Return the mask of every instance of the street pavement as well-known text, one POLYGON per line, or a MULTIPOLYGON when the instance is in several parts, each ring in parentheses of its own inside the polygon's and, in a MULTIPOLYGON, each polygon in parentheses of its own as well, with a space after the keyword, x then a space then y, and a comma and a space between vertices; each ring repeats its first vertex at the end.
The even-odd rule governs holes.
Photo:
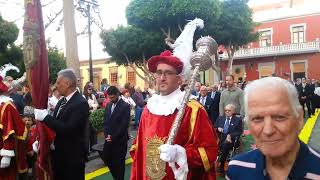
MULTIPOLYGON (((87 174, 95 171, 101 168, 105 167, 105 166, 97 151, 92 151, 94 152, 91 152, 88 159, 90 160, 86 163, 85 171, 85 174, 87 174)), ((103 149, 104 138, 103 135, 101 136, 98 135, 98 142, 97 146, 100 146, 101 149, 103 149)), ((128 149, 127 153, 126 158, 127 159, 131 157, 129 153, 130 148, 132 144, 133 138, 130 138, 128 142, 128 149)), ((130 133, 134 138, 136 135, 137 131, 136 129, 130 128, 130 133)))
POLYGON ((320 142, 319 144, 320 140, 320 113, 319 116, 317 118, 315 125, 314 124, 313 130, 311 134, 310 139, 308 144, 315 150, 320 153, 320 142))

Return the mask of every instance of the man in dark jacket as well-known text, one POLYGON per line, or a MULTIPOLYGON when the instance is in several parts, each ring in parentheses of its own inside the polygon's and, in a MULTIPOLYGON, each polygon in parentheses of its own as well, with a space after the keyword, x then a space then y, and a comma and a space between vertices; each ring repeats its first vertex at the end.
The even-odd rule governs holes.
POLYGON ((312 87, 307 83, 305 78, 302 78, 302 83, 296 86, 298 91, 299 99, 299 101, 303 108, 304 116, 305 114, 304 110, 305 105, 307 106, 308 114, 309 118, 310 117, 312 112, 310 100, 313 93, 312 91, 312 87))
POLYGON ((56 86, 60 94, 65 97, 60 99, 54 111, 53 116, 49 115, 47 110, 35 109, 35 119, 44 123, 57 134, 54 143, 55 148, 52 152, 52 159, 53 163, 52 166, 54 177, 54 179, 61 180, 75 179, 79 180, 84 179, 85 161, 87 148, 85 135, 87 126, 88 124, 89 108, 87 101, 76 89, 77 79, 73 71, 69 69, 59 71, 56 86))
POLYGON ((105 140, 103 152, 103 158, 104 162, 109 168, 112 175, 114 179, 119 180, 123 180, 125 171, 125 158, 127 150, 128 132, 128 123, 130 119, 130 105, 125 102, 120 98, 119 99, 120 91, 114 86, 110 86, 107 90, 108 98, 110 99, 110 103, 106 107, 105 115, 104 120, 104 128, 105 140))
POLYGON ((220 95, 221 95, 219 91, 218 92, 218 87, 219 86, 215 85, 213 86, 212 87, 212 91, 208 96, 213 100, 211 105, 210 108, 210 117, 212 117, 213 121, 214 125, 219 115, 219 111, 220 95))
POLYGON ((220 167, 219 169, 221 173, 224 173, 224 165, 229 152, 236 144, 235 144, 238 139, 239 141, 239 138, 242 133, 243 128, 242 123, 242 119, 236 116, 235 115, 235 106, 233 104, 229 104, 224 107, 225 115, 226 116, 219 116, 216 122, 215 127, 217 130, 220 141, 220 149, 221 153, 220 162, 220 167))

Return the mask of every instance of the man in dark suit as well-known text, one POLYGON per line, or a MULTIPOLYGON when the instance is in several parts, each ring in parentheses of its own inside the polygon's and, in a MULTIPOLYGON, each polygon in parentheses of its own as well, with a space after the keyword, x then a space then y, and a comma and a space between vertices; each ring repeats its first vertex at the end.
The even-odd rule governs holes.
POLYGON ((191 92, 191 94, 197 97, 197 99, 200 95, 201 82, 200 84, 200 82, 196 82, 194 86, 194 88, 191 92))
POLYGON ((218 87, 219 86, 215 85, 213 86, 212 87, 212 91, 208 96, 213 100, 211 105, 210 108, 210 118, 211 116, 213 120, 213 124, 215 124, 217 119, 219 115, 219 111, 220 95, 221 95, 220 92, 217 91, 218 87))
POLYGON ((197 97, 197 101, 201 103, 206 110, 207 113, 212 124, 213 124, 213 123, 215 119, 213 119, 211 112, 211 105, 213 104, 213 100, 209 97, 207 87, 205 86, 201 86, 200 89, 200 93, 198 99, 197 97))
POLYGON ((303 107, 304 117, 305 115, 305 110, 304 112, 305 106, 305 105, 307 106, 308 114, 309 118, 311 116, 312 112, 310 100, 313 93, 312 91, 312 87, 307 83, 305 78, 302 78, 302 83, 296 86, 298 91, 299 99, 299 101, 302 107, 303 107))
POLYGON ((118 89, 114 86, 110 86, 107 90, 108 98, 110 99, 110 103, 106 107, 105 115, 104 120, 104 128, 105 140, 103 152, 103 158, 104 162, 109 168, 112 175, 115 180, 123 180, 125 171, 125 159, 127 151, 128 131, 128 124, 130 120, 130 105, 125 102, 119 97, 120 93, 118 89))
POLYGON ((225 116, 219 116, 216 122, 215 127, 217 130, 219 136, 220 142, 220 149, 221 153, 220 162, 220 166, 219 171, 224 174, 224 165, 228 154, 235 144, 236 139, 238 139, 242 133, 242 127, 243 129, 242 123, 242 119, 236 116, 235 115, 235 106, 232 104, 229 104, 224 107, 225 112, 225 116))
POLYGON ((86 138, 85 139, 86 129, 88 124, 89 108, 87 101, 76 89, 77 79, 73 71, 74 70, 67 69, 59 71, 56 83, 57 89, 62 96, 64 96, 57 104, 53 116, 49 115, 47 110, 35 109, 35 119, 44 123, 57 134, 54 143, 54 149, 52 152, 52 166, 54 177, 54 179, 61 180, 77 179, 78 180, 84 179, 85 160, 87 148, 85 144, 86 138))

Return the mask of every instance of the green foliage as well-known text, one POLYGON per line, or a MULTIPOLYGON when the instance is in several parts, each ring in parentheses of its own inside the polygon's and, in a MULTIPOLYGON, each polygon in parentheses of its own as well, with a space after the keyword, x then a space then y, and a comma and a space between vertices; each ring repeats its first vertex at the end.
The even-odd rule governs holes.
POLYGON ((20 73, 18 73, 15 71, 10 71, 6 74, 9 76, 12 76, 14 79, 22 76, 25 71, 25 68, 23 60, 23 56, 22 47, 20 46, 16 46, 13 44, 8 46, 10 47, 8 48, 1 53, 0 54, 0 65, 2 65, 10 63, 18 67, 20 71, 20 73))
POLYGON ((222 2, 222 13, 218 21, 219 26, 216 31, 216 35, 215 37, 218 43, 227 46, 233 46, 236 50, 240 46, 245 45, 258 39, 259 35, 258 33, 253 33, 254 29, 257 24, 253 21, 252 16, 252 12, 247 3, 248 0, 226 0, 222 2))
POLYGON ((135 25, 149 29, 159 29, 160 27, 164 27, 168 25, 171 20, 168 14, 168 11, 171 6, 171 4, 172 0, 160 0, 162 1, 156 0, 134 0, 132 1, 131 1, 126 10, 126 14, 128 22, 128 24, 135 25))
POLYGON ((158 43, 163 41, 164 37, 158 32, 146 31, 142 29, 135 26, 130 26, 126 27, 120 26, 116 29, 112 29, 104 31, 100 34, 101 39, 102 37, 102 42, 105 48, 103 49, 106 51, 112 56, 112 60, 116 61, 120 65, 124 64, 127 65, 128 63, 126 56, 127 56, 130 63, 142 64, 144 58, 148 58, 155 54, 158 54, 165 49, 165 43, 158 43))
POLYGON ((61 53, 57 47, 49 47, 48 51, 48 55, 49 73, 49 82, 52 84, 54 84, 57 78, 57 73, 61 70, 66 68, 66 61, 64 57, 64 55, 62 52, 61 53))
POLYGON ((179 25, 182 29, 187 22, 186 20, 192 20, 197 17, 203 19, 205 22, 205 29, 201 31, 206 32, 206 35, 212 35, 213 31, 217 24, 216 23, 221 13, 220 10, 220 2, 217 0, 155 0, 132 0, 127 9, 126 14, 129 24, 138 26, 145 29, 159 31, 161 28, 167 31, 169 27, 174 38, 180 34, 179 25))
POLYGON ((91 123, 93 127, 94 128, 98 131, 102 131, 103 129, 104 119, 105 109, 97 109, 97 110, 91 113, 89 118, 91 123))
POLYGON ((14 41, 17 39, 19 31, 18 27, 13 23, 3 20, 0 14, 0 53, 4 52, 7 48, 8 45, 13 45, 14 41))

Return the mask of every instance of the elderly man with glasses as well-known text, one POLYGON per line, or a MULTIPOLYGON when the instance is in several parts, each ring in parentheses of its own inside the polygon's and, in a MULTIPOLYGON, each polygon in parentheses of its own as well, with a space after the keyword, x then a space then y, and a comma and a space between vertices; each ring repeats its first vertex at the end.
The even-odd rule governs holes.
POLYGON ((298 135, 304 124, 303 111, 299 102, 297 90, 290 82, 278 77, 268 77, 251 82, 245 89, 244 99, 246 119, 250 131, 256 143, 257 149, 248 152, 235 157, 229 164, 229 168, 227 174, 227 179, 244 179, 248 180, 259 179, 288 179, 292 180, 309 179, 320 179, 320 155, 307 145, 299 140, 298 135))
POLYGON ((242 133, 243 129, 242 123, 242 119, 234 115, 236 114, 235 110, 236 108, 233 104, 229 104, 224 107, 225 116, 219 116, 215 124, 215 129, 216 127, 219 136, 220 144, 220 149, 221 153, 219 171, 222 174, 224 174, 224 168, 225 162, 230 150, 236 145, 237 145, 239 138, 242 133))

